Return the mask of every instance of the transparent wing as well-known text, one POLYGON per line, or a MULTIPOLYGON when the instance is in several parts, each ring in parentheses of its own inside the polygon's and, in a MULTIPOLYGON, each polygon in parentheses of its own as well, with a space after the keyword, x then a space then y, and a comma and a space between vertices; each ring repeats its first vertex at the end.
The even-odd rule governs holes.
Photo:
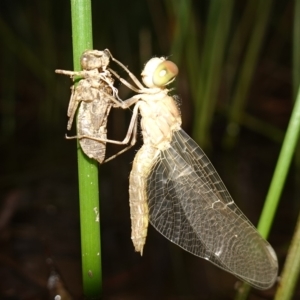
POLYGON ((183 130, 175 131, 169 148, 161 152, 147 180, 147 191, 150 219, 150 223, 163 235, 172 242, 193 254, 209 261, 229 272, 259 289, 267 289, 273 285, 277 277, 278 264, 275 252, 266 240, 262 238, 255 228, 234 203, 221 179, 205 154, 196 143, 183 130))

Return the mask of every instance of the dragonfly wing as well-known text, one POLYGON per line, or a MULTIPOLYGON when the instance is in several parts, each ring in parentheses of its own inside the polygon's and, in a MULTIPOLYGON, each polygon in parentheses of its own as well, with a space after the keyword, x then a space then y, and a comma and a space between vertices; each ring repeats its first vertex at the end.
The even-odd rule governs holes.
POLYGON ((161 152, 152 169, 147 181, 147 190, 150 219, 151 224, 163 235, 168 239, 192 254, 206 259, 259 289, 267 289, 273 285, 277 277, 278 266, 276 254, 267 241, 262 238, 255 228, 235 204, 218 174, 205 154, 196 143, 182 129, 173 133, 172 141, 169 148, 161 152))

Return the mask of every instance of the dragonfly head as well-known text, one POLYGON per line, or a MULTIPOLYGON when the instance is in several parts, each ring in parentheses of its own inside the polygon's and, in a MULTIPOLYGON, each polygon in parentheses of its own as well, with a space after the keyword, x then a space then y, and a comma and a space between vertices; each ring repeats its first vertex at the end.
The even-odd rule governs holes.
POLYGON ((155 87, 162 88, 170 83, 175 80, 175 78, 179 72, 178 68, 176 64, 170 61, 169 61, 162 57, 160 58, 156 57, 151 59, 146 63, 146 64, 141 74, 143 82, 147 87, 151 88, 155 87))

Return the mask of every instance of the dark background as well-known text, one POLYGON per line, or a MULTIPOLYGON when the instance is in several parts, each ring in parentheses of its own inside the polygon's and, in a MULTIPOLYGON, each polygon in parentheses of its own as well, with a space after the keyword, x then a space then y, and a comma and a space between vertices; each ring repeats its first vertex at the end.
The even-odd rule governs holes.
MULTIPOLYGON (((1 140, 0 185, 1 192, 0 233, 0 299, 48 299, 50 293, 47 287, 47 281, 53 268, 61 277, 66 288, 76 300, 82 297, 76 147, 75 140, 65 140, 67 118, 66 113, 70 92, 71 81, 68 77, 54 74, 56 68, 72 70, 72 39, 69 1, 0 1, 0 36, 1 40, 0 123, 1 140), (49 264, 50 257, 55 265, 49 264)), ((228 42, 224 46, 224 59, 220 82, 216 82, 217 104, 213 109, 213 120, 208 133, 208 143, 205 149, 236 202, 251 221, 256 225, 270 183, 293 104, 293 35, 294 1, 273 0, 264 38, 261 44, 244 111, 264 121, 279 133, 268 135, 243 125, 239 127, 239 134, 232 148, 223 147, 222 140, 226 137, 227 113, 232 95, 232 86, 228 87, 227 82, 232 65, 236 67, 243 64, 243 58, 229 57, 230 43, 247 4, 235 1, 230 25, 228 42)), ((232 299, 235 293, 236 278, 205 261, 186 253, 166 240, 150 226, 143 257, 135 253, 130 238, 130 223, 128 199, 128 177, 137 146, 100 168, 101 233, 104 287, 104 299, 232 299)), ((176 94, 180 95, 183 127, 191 136, 194 131, 193 125, 197 117, 194 113, 195 100, 190 90, 188 66, 193 60, 186 49, 190 48, 188 35, 183 45, 183 51, 178 55, 172 50, 177 38, 174 31, 179 22, 172 10, 181 1, 171 1, 112 0, 108 1, 92 1, 94 48, 101 50, 107 48, 135 74, 139 75, 144 63, 152 56, 173 56, 180 69, 180 73, 176 81, 176 94)), ((293 164, 291 168, 269 240, 277 253, 281 270, 299 211, 297 165, 293 164)), ((207 23, 210 1, 192 1, 192 11, 196 26, 198 56, 202 58, 203 40, 209 29, 207 23)), ((131 111, 114 110, 110 116, 108 128, 109 137, 122 140, 127 132, 131 111)), ((271 299, 275 289, 263 292, 252 290, 251 299, 271 299)), ((130 97, 130 93, 117 82, 122 98, 130 97)), ((118 146, 108 145, 108 155, 119 151, 118 146)), ((248 20, 249 28, 254 27, 256 17, 248 20)), ((194 62, 195 74, 200 66, 194 62)))

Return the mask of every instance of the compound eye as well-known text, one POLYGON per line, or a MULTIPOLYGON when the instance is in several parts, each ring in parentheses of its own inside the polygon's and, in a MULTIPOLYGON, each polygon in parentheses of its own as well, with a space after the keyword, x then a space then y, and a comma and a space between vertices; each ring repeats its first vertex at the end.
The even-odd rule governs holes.
POLYGON ((164 61, 158 65, 153 74, 152 81, 153 79, 153 84, 158 87, 162 87, 168 84, 175 79, 175 78, 178 74, 179 71, 177 65, 171 61, 166 60, 164 61))
POLYGON ((82 69, 87 70, 88 70, 92 69, 93 65, 94 58, 89 54, 85 53, 83 53, 83 55, 81 57, 80 61, 82 69))

